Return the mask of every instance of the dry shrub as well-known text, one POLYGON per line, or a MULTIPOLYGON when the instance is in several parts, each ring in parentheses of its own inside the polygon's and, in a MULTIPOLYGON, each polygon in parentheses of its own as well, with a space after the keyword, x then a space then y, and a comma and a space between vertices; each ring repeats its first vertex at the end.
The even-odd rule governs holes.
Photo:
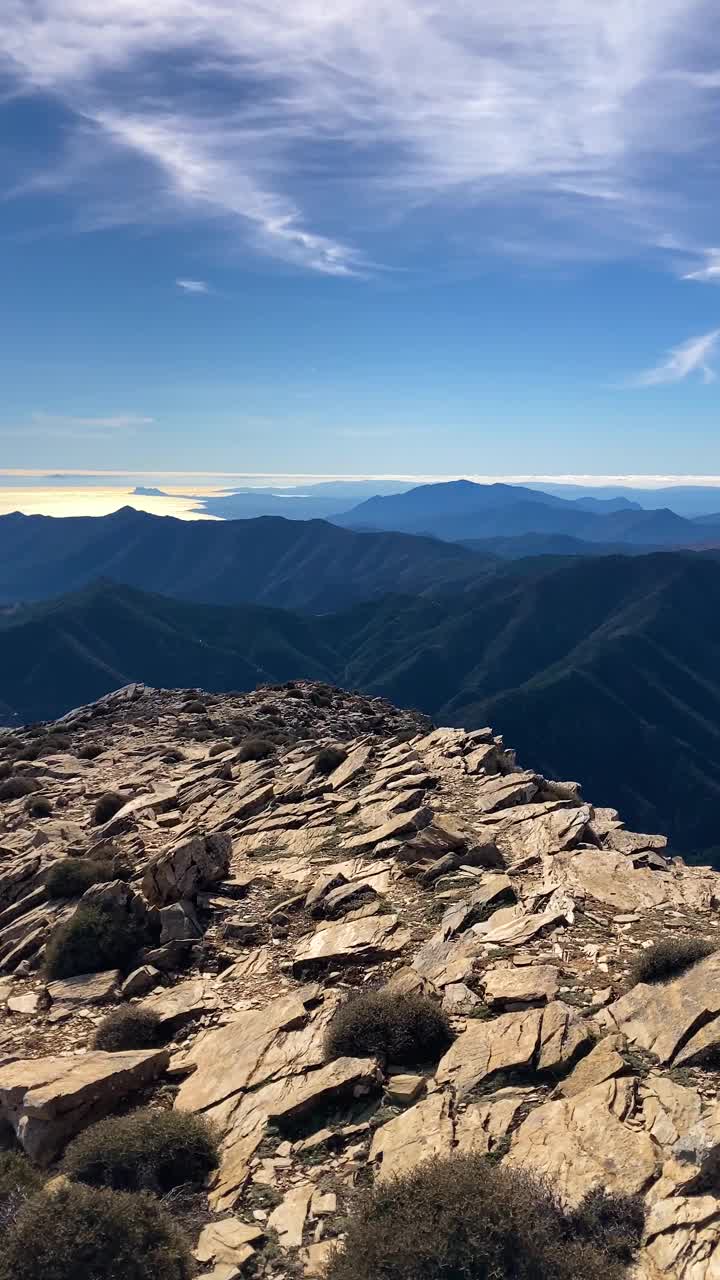
POLYGON ((162 1195, 181 1185, 202 1183, 209 1172, 218 1166, 217 1143, 212 1127, 201 1117, 179 1111, 141 1109, 124 1116, 109 1117, 87 1128, 69 1144, 63 1160, 63 1171, 76 1181, 120 1191, 149 1191, 162 1195))
POLYGON ((277 748, 275 743, 269 739, 257 736, 248 736, 240 743, 237 755, 238 762, 257 761, 262 760, 270 757, 276 753, 277 748))
POLYGON ((347 751, 340 747, 330 746, 321 749, 318 753, 315 759, 315 772, 326 776, 330 774, 342 764, 347 758, 347 751))
POLYGON ((96 825, 102 825, 111 820, 126 803, 126 799, 117 792, 110 791, 105 793, 99 798, 94 807, 92 815, 92 822, 96 825))
POLYGON ((18 1152, 0 1152, 0 1232, 6 1231, 12 1223, 25 1200, 39 1190, 42 1185, 42 1178, 25 1156, 18 1152))
POLYGON ((31 797, 28 801, 26 808, 29 815, 35 818, 42 818, 51 816, 53 809, 51 801, 47 797, 39 796, 37 797, 31 797))
POLYGON ((93 1048, 113 1052, 156 1048, 167 1039, 162 1029, 160 1017, 149 1009, 144 1009, 140 1006, 126 1006, 113 1011, 104 1018, 97 1028, 93 1041, 93 1048))
POLYGON ((188 1245, 169 1216, 152 1197, 67 1185, 50 1192, 40 1192, 26 1202, 0 1243, 0 1280, 89 1280, 190 1280, 194 1270, 188 1245))
POLYGON ((575 1213, 567 1214, 549 1189, 520 1171, 508 1170, 480 1155, 457 1155, 420 1165, 406 1175, 380 1183, 360 1198, 348 1221, 343 1245, 333 1253, 327 1266, 326 1280, 453 1280, 618 1280, 627 1274, 627 1265, 639 1243, 643 1222, 641 1201, 597 1195, 589 1209, 586 1200, 575 1213))
POLYGON ((449 1021, 437 1003, 425 996, 416 994, 397 994, 391 991, 380 990, 365 992, 352 998, 337 1011, 328 1028, 326 1042, 327 1057, 377 1055, 398 1063, 418 1063, 437 1059, 453 1039, 449 1021))
POLYGON ((95 904, 81 903, 71 918, 54 930, 47 944, 45 955, 45 970, 49 979, 67 978, 82 974, 118 968, 124 970, 130 966, 144 940, 140 928, 129 919, 123 919, 95 904))
POLYGON ((31 794, 39 789, 39 785, 36 781, 26 777, 15 775, 8 778, 0 784, 0 801, 8 801, 24 797, 31 794))
POLYGON ((634 960, 631 970, 631 984, 661 982, 674 977, 715 951, 715 946, 709 942, 698 938, 670 937, 657 940, 651 947, 640 952, 634 960))
POLYGON ((60 899, 81 897, 84 892, 94 884, 109 879, 111 874, 108 867, 97 861, 82 858, 66 857, 53 865, 47 875, 46 886, 49 898, 60 899))

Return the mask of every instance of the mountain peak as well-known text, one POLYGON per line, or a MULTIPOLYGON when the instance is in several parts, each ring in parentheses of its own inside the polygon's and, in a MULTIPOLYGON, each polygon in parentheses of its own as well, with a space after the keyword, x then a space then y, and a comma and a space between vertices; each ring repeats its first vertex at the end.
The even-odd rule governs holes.
MULTIPOLYGON (((603 1235, 588 1236, 585 1213, 622 1211, 633 1224, 643 1212, 616 1196, 646 1196, 647 1222, 662 1204, 662 1233, 628 1228, 621 1246, 643 1268, 670 1255, 676 1280, 694 1278, 699 1232, 706 1257, 718 1259, 720 1201, 711 1182, 704 1184, 700 1227, 686 1185, 712 1166, 712 1136, 717 1107, 701 1057, 720 1037, 720 959, 715 950, 720 874, 668 858, 664 837, 627 831, 615 810, 591 807, 576 785, 522 767, 491 729, 434 728, 421 716, 328 684, 300 680, 262 686, 245 695, 162 689, 132 682, 36 733, 11 733, 0 747, 0 765, 34 753, 44 765, 14 775, 34 790, 3 802, 3 868, 0 909, 13 917, 1 965, 13 975, 10 1011, 13 1053, 0 1067, 0 1118, 32 1159, 48 1165, 74 1136, 101 1117, 122 1113, 126 1132, 152 1097, 172 1098, 178 1116, 211 1115, 221 1148, 209 1208, 235 1217, 205 1225, 205 1207, 186 1224, 199 1257, 218 1247, 222 1221, 237 1223, 256 1270, 290 1280, 313 1248, 314 1221, 322 1221, 326 1256, 356 1229, 353 1185, 394 1184, 391 1212, 401 1213, 403 1181, 490 1154, 477 1171, 522 1170, 524 1204, 534 1178, 563 1192, 547 1209, 555 1233, 564 1202, 594 1206, 567 1216, 562 1245, 584 1263, 591 1245, 601 1259, 603 1235), (117 967, 125 996, 139 996, 169 1047, 122 1054, 121 1073, 104 1047, 122 1024, 117 967), (290 1221, 281 1261, 262 1224, 252 1228, 260 1150, 272 1171, 279 1201, 271 1227, 290 1221), (363 1018, 379 1008, 386 1027, 402 1026, 402 1075, 394 1070, 363 1018), (94 954, 77 956, 92 902, 116 922, 94 954), (87 877, 98 849, 107 851, 90 890, 87 877), (43 1085, 42 1115, 34 1102, 38 1079, 43 1085), (414 997, 411 1035, 404 1005, 414 997), (684 929, 667 931, 668 912, 684 929), (74 857, 62 854, 70 831, 74 857)), ((412 1239, 411 1220, 399 1224, 393 1257, 412 1239)), ((514 1247, 524 1247, 522 1218, 513 1219, 514 1247)))

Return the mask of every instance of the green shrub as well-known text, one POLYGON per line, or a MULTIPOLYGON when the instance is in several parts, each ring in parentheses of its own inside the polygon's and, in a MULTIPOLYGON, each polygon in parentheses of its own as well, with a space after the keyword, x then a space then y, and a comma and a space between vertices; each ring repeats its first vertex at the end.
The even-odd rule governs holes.
POLYGON ((109 870, 99 862, 83 858, 67 857, 53 864, 48 874, 46 881, 48 896, 53 899, 59 899, 80 897, 91 885, 110 878, 109 870))
POLYGON ((111 791, 103 794, 96 803, 93 810, 92 820, 95 825, 101 825, 109 821, 116 815, 126 802, 126 799, 116 792, 111 791))
POLYGON ((328 1028, 326 1040, 327 1057, 379 1054, 396 1063, 414 1063, 438 1059, 453 1039, 449 1021, 437 1003, 425 996, 414 994, 398 994, 381 990, 365 992, 352 998, 337 1011, 328 1028))
POLYGON ((330 746, 321 749, 316 756, 315 761, 315 770, 318 774, 325 775, 329 775, 343 763, 347 758, 347 751, 339 747, 330 746))
POLYGON ((130 966, 144 940, 138 925, 126 918, 121 918, 95 904, 82 903, 70 919, 55 929, 46 945, 45 968, 49 979, 67 978, 81 974, 117 968, 124 970, 130 966))
POLYGON ((217 1142, 212 1129, 202 1117, 179 1111, 141 1109, 124 1116, 110 1117, 90 1126, 69 1144, 63 1160, 63 1171, 76 1180, 90 1185, 128 1191, 150 1191, 162 1195, 182 1184, 199 1184, 218 1165, 217 1142))
POLYGON ((7 801, 17 799, 28 795, 38 790, 40 785, 34 780, 17 774, 12 776, 0 783, 0 801, 7 801))
POLYGON ((268 739, 256 736, 250 736, 241 741, 237 755, 238 762, 257 761, 268 758, 276 753, 276 744, 268 739))
POLYGON ((6 1230, 12 1223, 25 1200, 40 1189, 42 1185, 42 1178, 29 1162, 27 1158, 18 1152, 1 1152, 0 1157, 0 1233, 6 1230))
MULTIPOLYGON (((619 1212, 613 1220, 624 1226, 621 1240, 612 1231, 592 1230, 598 1215, 566 1214, 549 1189, 522 1172, 506 1169, 478 1155, 455 1155, 418 1166, 405 1176, 384 1181, 362 1196, 347 1223, 345 1239, 327 1263, 326 1280, 443 1280, 617 1280, 626 1275, 625 1257, 631 1257, 639 1243, 643 1220, 635 1213, 619 1212)), ((603 1223, 613 1216, 606 1196, 603 1223)))
POLYGON ((670 937, 659 940, 638 954, 631 967, 631 984, 661 982, 676 976, 700 960, 705 958, 715 951, 715 946, 709 942, 696 938, 670 937))
POLYGON ((194 1270, 187 1243, 165 1211, 152 1197, 69 1185, 50 1192, 41 1192, 26 1202, 0 1244, 0 1280, 143 1280, 190 1280, 194 1270))
POLYGON ((126 1006, 115 1010, 106 1016, 98 1026, 93 1041, 94 1048, 112 1052, 153 1048, 162 1044, 166 1038, 163 1032, 159 1016, 150 1010, 137 1006, 126 1006))
POLYGON ((51 801, 47 797, 39 796, 38 797, 29 799, 27 805, 27 811, 29 815, 35 818, 42 818, 51 816, 53 809, 51 801))

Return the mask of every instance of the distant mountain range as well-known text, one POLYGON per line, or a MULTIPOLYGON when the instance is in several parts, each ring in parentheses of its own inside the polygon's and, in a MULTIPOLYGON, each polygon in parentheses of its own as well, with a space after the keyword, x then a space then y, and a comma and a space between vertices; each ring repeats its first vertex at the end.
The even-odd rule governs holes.
POLYGON ((588 496, 570 500, 522 486, 500 484, 480 485, 464 480, 420 486, 400 494, 372 497, 340 516, 333 516, 333 522, 350 529, 398 531, 462 542, 491 538, 523 537, 529 534, 558 534, 592 542, 645 547, 711 545, 718 540, 720 531, 711 518, 707 523, 681 517, 667 507, 648 511, 626 498, 600 499, 588 496))
POLYGON ((525 760, 552 776, 579 778, 596 803, 616 804, 635 827, 667 830, 679 848, 691 851, 719 845, 716 814, 720 798, 720 563, 713 555, 665 554, 527 562, 484 577, 474 588, 442 597, 391 596, 320 618, 252 606, 221 607, 165 598, 106 582, 54 602, 6 609, 0 620, 0 707, 22 720, 52 717, 128 681, 222 689, 253 687, 256 683, 305 675, 384 694, 400 704, 419 707, 439 722, 477 726, 490 722, 506 733, 525 760))
POLYGON ((78 590, 101 577, 187 600, 227 604, 250 602, 323 613, 392 592, 419 594, 431 588, 461 587, 476 582, 497 562, 493 556, 441 541, 391 533, 357 533, 320 521, 297 522, 269 516, 240 522, 191 521, 150 515, 128 507, 106 517, 0 516, 0 603, 37 600, 78 590))

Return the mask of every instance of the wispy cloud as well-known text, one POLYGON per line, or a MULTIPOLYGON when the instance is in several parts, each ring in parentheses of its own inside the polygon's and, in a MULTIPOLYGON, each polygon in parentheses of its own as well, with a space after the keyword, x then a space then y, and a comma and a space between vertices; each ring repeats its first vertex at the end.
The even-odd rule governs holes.
POLYGON ((681 382, 692 374, 699 373, 706 384, 715 381, 717 376, 712 363, 717 352, 720 328, 703 335, 692 338, 670 350, 660 364, 642 373, 632 380, 630 385, 638 387, 646 387, 681 382))
POLYGON ((709 249, 705 251, 705 265, 701 268, 686 274, 684 278, 690 280, 695 280, 703 282, 720 284, 720 249, 709 249))
POLYGON ((103 172, 95 194, 99 224, 176 217, 217 219, 254 250, 322 274, 344 277, 366 274, 372 254, 361 246, 369 230, 391 235, 403 219, 435 217, 433 229, 461 226, 463 241, 479 251, 501 236, 505 244, 541 244, 543 255, 577 241, 580 253, 668 246, 670 232, 680 229, 687 244, 708 243, 697 224, 711 219, 717 202, 697 182, 688 196, 682 171, 715 148, 713 117, 720 98, 720 79, 707 71, 717 46, 714 0, 546 0, 483 1, 436 0, 296 0, 290 11, 282 0, 237 4, 224 0, 123 0, 101 24, 86 0, 5 0, 0 15, 0 42, 22 90, 56 94, 73 113, 82 145, 71 145, 59 164, 66 182, 93 183, 93 169, 103 172), (143 167, 128 197, 127 166, 131 159, 143 167))
POLYGON ((175 284, 182 291, 190 294, 201 295, 207 295, 211 293, 211 289, 205 281, 193 279, 183 279, 177 278, 175 284))
POLYGON ((39 410, 32 414, 27 425, 3 430, 3 435, 32 436, 46 436, 53 435, 76 439, 91 435, 94 439, 105 438, 117 431, 136 431, 155 423, 154 417, 148 417, 135 413, 112 413, 108 416, 86 417, 75 416, 70 413, 47 413, 39 410))

